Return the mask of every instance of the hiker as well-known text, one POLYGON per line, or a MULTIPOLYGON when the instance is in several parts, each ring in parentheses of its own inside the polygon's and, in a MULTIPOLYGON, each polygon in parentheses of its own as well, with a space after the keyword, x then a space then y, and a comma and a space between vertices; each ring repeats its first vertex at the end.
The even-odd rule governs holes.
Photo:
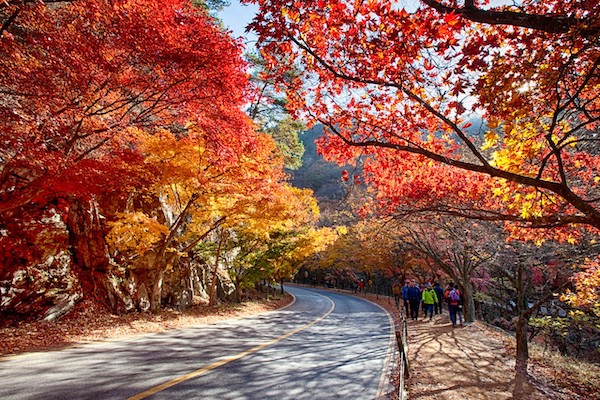
POLYGON ((434 305, 436 315, 442 313, 442 300, 444 296, 444 291, 441 287, 439 282, 435 282, 433 289, 435 292, 437 297, 437 301, 434 305))
POLYGON ((425 302, 422 301, 422 297, 426 287, 426 284, 422 284, 424 285, 419 287, 420 293, 419 298, 421 302, 421 308, 423 315, 424 319, 427 315, 427 310, 425 302))
POLYGON ((450 305, 448 300, 448 296, 451 289, 453 288, 454 284, 453 282, 449 282, 444 292, 443 298, 446 303, 448 308, 448 312, 450 313, 450 305))
MULTIPOLYGON (((449 289, 445 292, 447 292, 446 300, 448 304, 449 313, 453 328, 456 326, 457 318, 457 314, 459 309, 459 305, 461 302, 460 296, 460 292, 457 285, 453 283, 449 283, 449 289)), ((462 309, 460 312, 460 325, 462 326, 463 322, 462 317, 462 309)))
POLYGON ((363 292, 364 290, 365 284, 363 279, 360 279, 358 283, 358 290, 359 292, 363 292))
POLYGON ((394 298, 395 303, 397 308, 399 308, 401 296, 402 296, 402 289, 400 285, 397 281, 395 281, 392 287, 392 291, 394 298))
POLYGON ((405 314, 404 314, 406 318, 408 318, 410 314, 409 313, 410 308, 409 297, 409 290, 410 284, 409 280, 406 280, 405 283, 404 287, 402 289, 402 296, 404 304, 405 314))
POLYGON ((422 296, 422 300, 426 311, 425 314, 425 318, 429 313, 429 321, 432 321, 433 314, 434 310, 434 306, 438 301, 437 295, 433 288, 432 289, 431 283, 427 283, 423 291, 422 296))
POLYGON ((410 306, 410 315, 412 320, 418 320, 419 308, 420 298, 421 294, 419 288, 416 284, 416 282, 413 278, 410 283, 410 288, 409 286, 408 294, 410 306))

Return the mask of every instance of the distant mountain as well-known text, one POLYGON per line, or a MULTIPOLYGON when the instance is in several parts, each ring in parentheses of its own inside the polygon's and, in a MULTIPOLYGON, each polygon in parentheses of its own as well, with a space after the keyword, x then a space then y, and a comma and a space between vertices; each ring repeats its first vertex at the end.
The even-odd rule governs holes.
POLYGON ((463 126, 470 123, 471 125, 465 129, 469 137, 475 137, 483 139, 484 135, 489 129, 486 121, 479 117, 474 117, 467 120, 463 126))
MULTIPOLYGON (((302 188, 309 188, 313 190, 318 200, 340 200, 347 194, 348 185, 340 179, 344 167, 339 167, 337 164, 325 161, 318 153, 315 142, 316 139, 323 134, 323 126, 318 125, 301 134, 300 139, 304 146, 305 151, 302 160, 302 167, 296 170, 287 170, 292 177, 291 181, 294 186, 302 188)), ((483 133, 488 129, 485 121, 478 117, 473 117, 465 122, 465 124, 470 123, 471 125, 465 129, 468 136, 476 141, 483 140, 483 133)), ((352 171, 353 167, 347 168, 352 171)))
POLYGON ((345 185, 341 178, 343 168, 334 163, 326 162, 317 152, 315 139, 323 134, 323 127, 318 125, 300 135, 300 139, 304 145, 305 151, 302 160, 302 167, 297 170, 292 170, 288 171, 292 177, 291 181, 294 186, 302 188, 309 188, 313 190, 317 198, 331 200, 341 199, 346 192, 345 185))

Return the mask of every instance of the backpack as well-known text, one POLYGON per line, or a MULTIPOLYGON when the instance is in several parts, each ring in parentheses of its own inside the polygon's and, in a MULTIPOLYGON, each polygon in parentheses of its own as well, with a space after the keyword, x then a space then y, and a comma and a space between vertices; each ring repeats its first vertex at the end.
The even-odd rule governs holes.
POLYGON ((449 297, 452 302, 458 302, 460 301, 460 297, 456 290, 454 289, 452 289, 449 294, 449 297))

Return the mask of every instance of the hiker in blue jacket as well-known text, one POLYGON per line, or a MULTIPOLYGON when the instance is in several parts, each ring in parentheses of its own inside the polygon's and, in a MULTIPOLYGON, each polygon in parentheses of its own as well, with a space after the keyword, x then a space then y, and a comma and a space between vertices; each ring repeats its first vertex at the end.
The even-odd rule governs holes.
POLYGON ((402 295, 404 306, 405 314, 406 318, 408 318, 410 314, 409 294, 409 290, 410 284, 409 280, 406 280, 404 285, 402 289, 402 295))
POLYGON ((418 319, 420 301, 421 297, 421 292, 416 284, 416 280, 412 279, 408 291, 408 295, 410 306, 410 313, 411 319, 416 320, 418 319))
POLYGON ((441 314, 442 312, 442 301, 444 297, 444 291, 441 287, 439 282, 436 282, 433 289, 435 292, 438 300, 435 304, 435 314, 441 314))

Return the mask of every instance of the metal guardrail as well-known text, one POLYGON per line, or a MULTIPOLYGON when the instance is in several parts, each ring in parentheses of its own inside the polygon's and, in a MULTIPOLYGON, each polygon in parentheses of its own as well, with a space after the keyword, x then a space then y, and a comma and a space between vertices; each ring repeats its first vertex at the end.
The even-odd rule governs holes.
POLYGON ((400 366, 399 379, 399 391, 398 396, 399 400, 403 400, 405 396, 405 379, 408 379, 410 375, 410 368, 408 358, 408 350, 407 335, 408 331, 406 318, 405 317, 403 308, 399 305, 399 321, 397 320, 395 324, 395 332, 398 350, 399 350, 399 362, 400 366))

